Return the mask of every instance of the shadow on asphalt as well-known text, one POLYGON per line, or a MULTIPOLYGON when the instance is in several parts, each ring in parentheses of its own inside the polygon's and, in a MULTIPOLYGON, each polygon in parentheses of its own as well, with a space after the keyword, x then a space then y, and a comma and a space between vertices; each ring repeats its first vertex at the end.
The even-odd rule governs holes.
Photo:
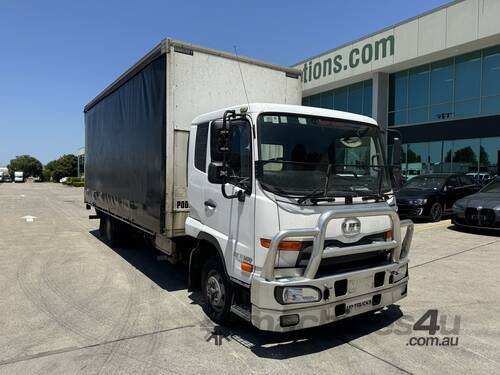
POLYGON ((457 232, 473 234, 490 236, 493 237, 500 237, 500 230, 492 230, 477 228, 459 227, 453 224, 449 226, 448 225, 447 229, 457 232))
POLYGON ((277 333, 260 331, 249 324, 241 323, 232 327, 224 328, 223 335, 241 344, 246 347, 259 357, 282 360, 320 352, 339 346, 348 344, 352 341, 380 330, 391 325, 403 315, 398 305, 391 305, 383 310, 373 313, 364 314, 319 327, 284 333, 277 333))
MULTIPOLYGON (((247 322, 236 319, 230 327, 214 326, 212 334, 220 337, 219 344, 223 345, 226 340, 235 341, 250 350, 259 357, 274 359, 286 359, 316 353, 346 344, 361 337, 365 336, 389 326, 403 316, 401 309, 398 305, 392 305, 375 313, 369 313, 342 320, 320 327, 284 333, 279 333, 260 331, 247 322)), ((161 261, 163 254, 140 238, 134 238, 128 247, 115 247, 111 249, 160 287, 168 291, 174 291, 187 289, 188 281, 188 274, 187 267, 182 265, 173 265, 166 261, 161 261)), ((201 304, 201 296, 199 292, 189 294, 192 303, 201 304)), ((104 242, 97 230, 89 232, 104 242)))
POLYGON ((127 240, 127 246, 122 246, 110 247, 100 235, 98 230, 93 230, 90 233, 107 245, 107 246, 160 287, 170 292, 185 289, 187 289, 188 281, 188 273, 187 266, 181 265, 173 265, 165 259, 165 254, 150 245, 143 239, 139 237, 133 236, 127 240))

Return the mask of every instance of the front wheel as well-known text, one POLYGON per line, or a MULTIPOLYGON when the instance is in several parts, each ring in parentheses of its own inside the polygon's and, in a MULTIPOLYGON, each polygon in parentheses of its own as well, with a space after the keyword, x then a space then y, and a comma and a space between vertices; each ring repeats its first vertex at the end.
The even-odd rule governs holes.
POLYGON ((440 203, 437 202, 433 204, 430 209, 430 215, 431 219, 433 222, 437 222, 441 220, 443 213, 443 209, 440 203))
POLYGON ((230 321, 230 312, 233 296, 233 289, 231 284, 226 276, 222 265, 217 257, 211 257, 205 262, 202 273, 202 290, 204 302, 204 310, 211 320, 218 324, 227 325, 230 321))

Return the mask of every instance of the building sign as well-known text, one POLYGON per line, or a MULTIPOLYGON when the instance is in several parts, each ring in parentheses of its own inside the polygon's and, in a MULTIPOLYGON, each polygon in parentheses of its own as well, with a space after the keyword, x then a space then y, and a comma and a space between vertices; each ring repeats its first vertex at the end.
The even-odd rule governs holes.
POLYGON ((359 74, 371 71, 375 63, 386 65, 392 63, 395 50, 396 41, 394 35, 380 35, 343 48, 338 49, 324 55, 314 58, 294 67, 302 70, 303 74, 302 78, 304 85, 304 89, 308 89, 341 79, 347 78, 355 74, 359 74))
POLYGON ((367 64, 385 57, 394 55, 394 35, 379 39, 373 43, 368 43, 360 48, 352 48, 349 52, 347 57, 342 54, 337 54, 333 57, 325 57, 315 62, 311 60, 303 64, 303 82, 306 83, 309 81, 317 80, 324 77, 339 73, 350 68, 355 68, 361 64, 367 64))

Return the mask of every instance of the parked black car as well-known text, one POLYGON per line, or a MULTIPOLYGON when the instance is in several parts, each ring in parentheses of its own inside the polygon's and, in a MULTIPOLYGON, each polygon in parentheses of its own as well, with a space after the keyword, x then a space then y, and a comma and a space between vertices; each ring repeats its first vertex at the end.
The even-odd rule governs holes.
POLYGON ((454 215, 451 221, 458 227, 476 227, 500 230, 500 177, 496 177, 493 181, 481 189, 478 193, 470 195, 455 202, 453 206, 453 211, 454 215))
POLYGON ((458 174, 429 174, 417 176, 411 179, 403 185, 399 192, 396 193, 396 200, 400 217, 417 218, 425 218, 434 221, 439 221, 446 214, 451 214, 453 205, 457 200, 474 193, 481 188, 469 176, 458 174))

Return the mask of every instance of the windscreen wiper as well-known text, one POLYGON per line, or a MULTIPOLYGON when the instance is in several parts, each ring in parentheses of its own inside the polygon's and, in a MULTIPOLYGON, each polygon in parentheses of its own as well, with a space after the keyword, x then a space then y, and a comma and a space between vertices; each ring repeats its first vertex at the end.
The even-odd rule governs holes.
POLYGON ((322 187, 320 186, 319 186, 316 188, 311 192, 305 195, 297 200, 297 203, 301 204, 308 200, 308 199, 317 198, 325 195, 324 192, 325 191, 320 191, 322 187))
POLYGON ((372 199, 376 201, 377 202, 385 200, 386 197, 382 195, 375 194, 372 194, 368 195, 363 195, 362 198, 363 201, 372 200, 372 199))
POLYGON ((289 198, 297 198, 297 195, 291 194, 282 189, 278 187, 274 186, 261 182, 261 186, 262 185, 268 189, 270 191, 275 194, 289 198))
POLYGON ((363 201, 369 200, 373 199, 377 201, 385 201, 389 199, 391 195, 389 194, 366 194, 368 195, 363 195, 361 196, 363 201))
POLYGON ((329 181, 331 170, 332 164, 328 164, 326 175, 325 183, 323 187, 323 191, 320 191, 322 187, 320 185, 311 192, 300 198, 297 202, 300 204, 304 203, 305 201, 309 199, 310 200, 314 198, 324 197, 326 198, 329 181))
MULTIPOLYGON (((354 192, 338 191, 328 191, 326 196, 324 193, 318 191, 315 195, 311 196, 306 196, 299 199, 297 203, 301 204, 307 200, 314 204, 323 201, 334 202, 338 198, 346 198, 346 200, 352 200, 353 197, 357 197, 359 195, 354 192)), ((311 195, 312 193, 308 194, 311 195)))

